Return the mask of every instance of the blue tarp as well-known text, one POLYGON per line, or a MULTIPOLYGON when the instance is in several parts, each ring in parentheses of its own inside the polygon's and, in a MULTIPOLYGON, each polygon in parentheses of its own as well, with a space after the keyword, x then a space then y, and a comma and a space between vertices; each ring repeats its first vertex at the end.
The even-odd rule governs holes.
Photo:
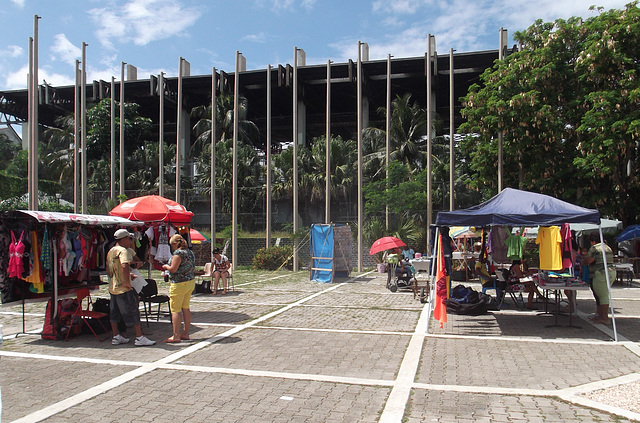
POLYGON ((313 224, 311 227, 311 243, 310 243, 312 263, 311 264, 311 280, 318 282, 332 282, 333 276, 333 260, 334 248, 333 225, 327 224, 313 224))
POLYGON ((585 208, 545 195, 506 187, 502 192, 481 204, 465 209, 448 212, 439 212, 436 219, 436 226, 474 226, 479 227, 495 225, 524 226, 545 226, 560 225, 564 223, 587 223, 600 224, 600 214, 598 210, 585 208))

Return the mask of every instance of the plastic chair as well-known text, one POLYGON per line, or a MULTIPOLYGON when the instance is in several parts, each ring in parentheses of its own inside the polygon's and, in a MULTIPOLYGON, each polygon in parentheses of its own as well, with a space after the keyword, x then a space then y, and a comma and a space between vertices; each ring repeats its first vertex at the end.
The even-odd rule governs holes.
POLYGON ((503 293, 502 292, 498 285, 497 279, 492 277, 490 279, 485 275, 481 274, 473 269, 480 282, 482 286, 482 293, 486 294, 487 291, 493 289, 496 293, 496 300, 500 305, 503 293))
POLYGON ((199 276, 204 277, 211 277, 212 275, 212 263, 205 263, 204 268, 204 273, 201 275, 199 276))
MULTIPOLYGON (((149 326, 149 316, 152 312, 152 304, 158 304, 158 307, 156 315, 156 321, 158 322, 160 317, 161 307, 162 303, 169 303, 169 296, 165 295, 158 295, 157 282, 153 279, 146 279, 147 285, 144 286, 139 294, 140 301, 142 301, 144 309, 147 326, 149 326)), ((165 313, 170 317, 170 311, 165 313)))
POLYGON ((230 266, 227 270, 228 274, 227 275, 227 285, 228 287, 230 283, 232 291, 235 291, 235 287, 232 270, 232 264, 230 261, 230 266))
MULTIPOLYGON (((76 293, 78 306, 71 316, 72 325, 78 317, 81 321, 80 325, 86 324, 99 342, 101 342, 111 337, 110 332, 109 332, 100 319, 108 317, 108 314, 92 310, 93 303, 88 288, 81 288, 76 293), (104 339, 101 339, 89 322, 88 319, 95 319, 107 335, 104 339), (86 297, 87 301, 87 308, 83 310, 83 303, 86 297)), ((69 335, 72 331, 69 329, 65 338, 66 341, 69 335)))

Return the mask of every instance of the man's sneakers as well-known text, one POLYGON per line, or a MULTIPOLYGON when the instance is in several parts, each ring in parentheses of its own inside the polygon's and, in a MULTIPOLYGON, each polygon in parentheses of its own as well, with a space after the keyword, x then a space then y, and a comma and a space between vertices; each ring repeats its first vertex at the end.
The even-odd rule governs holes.
POLYGON ((155 344, 156 342, 151 340, 147 338, 143 335, 144 336, 137 337, 135 340, 135 346, 151 346, 155 344))
MULTIPOLYGON (((156 342, 149 339, 143 335, 144 336, 136 337, 135 342, 135 346, 153 346, 156 342)), ((112 338, 112 345, 117 345, 129 343, 130 339, 123 336, 119 334, 112 338)))
POLYGON ((112 345, 126 344, 131 340, 128 338, 126 338, 119 334, 118 334, 112 338, 112 345))

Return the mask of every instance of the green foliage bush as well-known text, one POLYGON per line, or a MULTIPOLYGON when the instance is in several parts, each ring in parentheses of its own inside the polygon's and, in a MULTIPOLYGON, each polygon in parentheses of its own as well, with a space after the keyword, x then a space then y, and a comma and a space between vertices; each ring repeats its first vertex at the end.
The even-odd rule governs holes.
POLYGON ((293 267, 293 262, 292 258, 293 252, 293 247, 284 245, 286 246, 274 246, 257 250, 256 254, 253 258, 253 269, 272 270, 277 270, 281 268, 286 268, 291 270, 293 267))

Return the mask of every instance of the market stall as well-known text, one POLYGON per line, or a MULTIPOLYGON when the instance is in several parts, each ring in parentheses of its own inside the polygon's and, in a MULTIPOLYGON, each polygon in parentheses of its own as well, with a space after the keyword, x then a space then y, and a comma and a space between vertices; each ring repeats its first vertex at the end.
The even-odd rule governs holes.
MULTIPOLYGON (((598 225, 600 241, 604 242, 599 211, 594 209, 588 209, 545 195, 511 188, 507 188, 484 203, 465 209, 448 212, 439 212, 436 219, 436 226, 466 226, 485 227, 502 225, 507 226, 557 226, 567 223, 586 223, 598 225)), ((613 325, 614 339, 617 342, 617 333, 613 305, 611 300, 610 307, 613 325)), ((603 259, 605 268, 608 264, 603 250, 603 259)), ((607 275, 607 280, 610 292, 610 282, 607 275)))
MULTIPOLYGON (((0 283, 1 301, 3 305, 22 301, 24 312, 24 303, 29 302, 51 300, 52 304, 57 304, 59 297, 74 293, 81 288, 95 288, 101 284, 100 276, 105 270, 104 262, 108 245, 113 239, 113 233, 117 228, 134 226, 139 224, 120 217, 23 210, 4 212, 0 218, 0 283)), ((57 307, 52 307, 52 318, 56 317, 57 307)))

